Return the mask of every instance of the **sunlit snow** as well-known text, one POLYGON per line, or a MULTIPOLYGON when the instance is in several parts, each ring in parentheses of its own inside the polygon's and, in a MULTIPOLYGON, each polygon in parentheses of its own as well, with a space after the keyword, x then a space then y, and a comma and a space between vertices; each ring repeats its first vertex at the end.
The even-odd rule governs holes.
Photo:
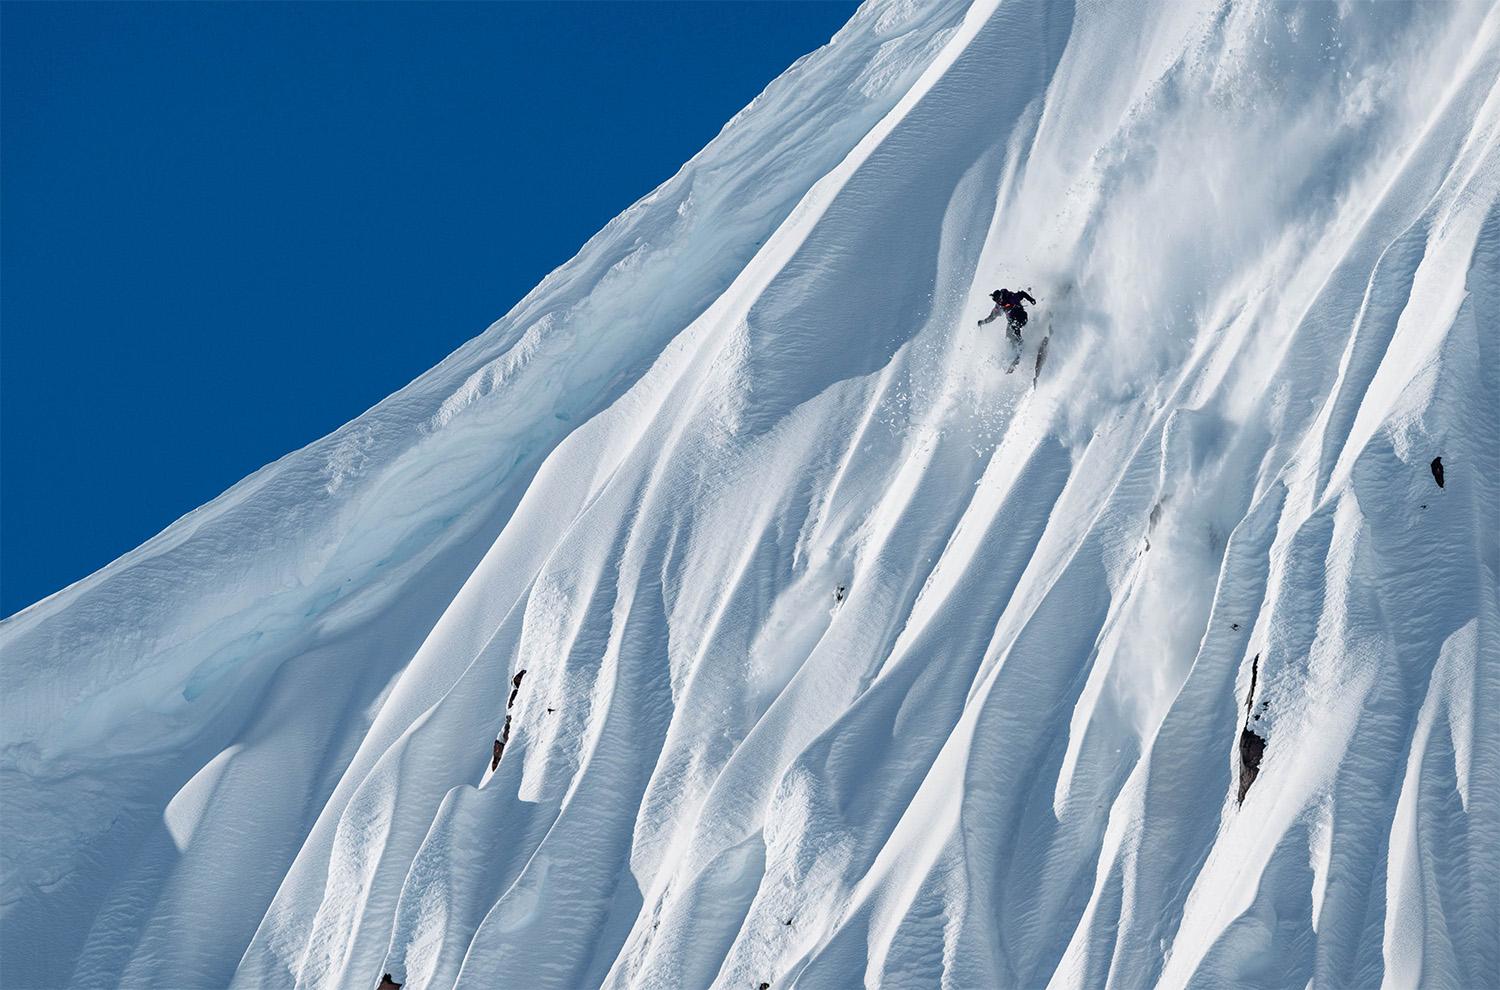
POLYGON ((1492 4, 871 1, 829 45, 792 66, 678 174, 610 224, 488 331, 354 422, 259 472, 102 571, 0 624, 3 854, 0 979, 6 986, 273 987, 583 987, 1500 986, 1500 228, 1500 13, 1492 4), (976 327, 1000 285, 1038 297, 1014 375, 1000 323, 976 327))

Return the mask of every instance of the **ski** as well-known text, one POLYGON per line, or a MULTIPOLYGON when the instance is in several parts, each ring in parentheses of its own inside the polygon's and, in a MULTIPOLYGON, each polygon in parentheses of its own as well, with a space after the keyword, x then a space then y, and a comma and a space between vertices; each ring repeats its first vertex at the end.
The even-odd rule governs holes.
POLYGON ((1051 327, 1049 321, 1049 326, 1039 345, 1036 358, 1032 387, 1036 388, 1040 373, 1046 358, 1048 346, 1051 334, 1051 327))

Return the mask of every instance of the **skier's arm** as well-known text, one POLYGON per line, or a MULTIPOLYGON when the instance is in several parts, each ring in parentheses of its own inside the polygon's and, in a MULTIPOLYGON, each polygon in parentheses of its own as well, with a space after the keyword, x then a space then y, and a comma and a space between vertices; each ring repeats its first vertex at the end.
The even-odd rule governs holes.
POLYGON ((1036 301, 1029 293, 1024 290, 1020 292, 1021 297, 1025 298, 1030 304, 1035 305, 1036 301))
POLYGON ((978 321, 978 325, 982 326, 998 318, 1005 308, 997 303, 989 316, 978 321))

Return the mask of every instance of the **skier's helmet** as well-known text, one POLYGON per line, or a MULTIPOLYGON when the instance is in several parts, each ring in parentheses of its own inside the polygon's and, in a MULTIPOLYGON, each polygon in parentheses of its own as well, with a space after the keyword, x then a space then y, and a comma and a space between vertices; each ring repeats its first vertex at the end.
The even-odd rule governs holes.
POLYGON ((1002 290, 997 289, 991 293, 991 297, 995 302, 1003 302, 1003 295, 1002 290))

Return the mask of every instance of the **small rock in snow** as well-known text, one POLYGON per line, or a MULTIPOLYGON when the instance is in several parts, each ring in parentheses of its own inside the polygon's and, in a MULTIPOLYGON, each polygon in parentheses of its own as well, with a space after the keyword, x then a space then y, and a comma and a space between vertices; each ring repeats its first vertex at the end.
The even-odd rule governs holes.
POLYGON ((1241 731, 1239 742, 1240 764, 1240 779, 1237 803, 1242 803, 1250 787, 1258 775, 1259 768, 1266 746, 1266 739, 1247 728, 1241 731))

